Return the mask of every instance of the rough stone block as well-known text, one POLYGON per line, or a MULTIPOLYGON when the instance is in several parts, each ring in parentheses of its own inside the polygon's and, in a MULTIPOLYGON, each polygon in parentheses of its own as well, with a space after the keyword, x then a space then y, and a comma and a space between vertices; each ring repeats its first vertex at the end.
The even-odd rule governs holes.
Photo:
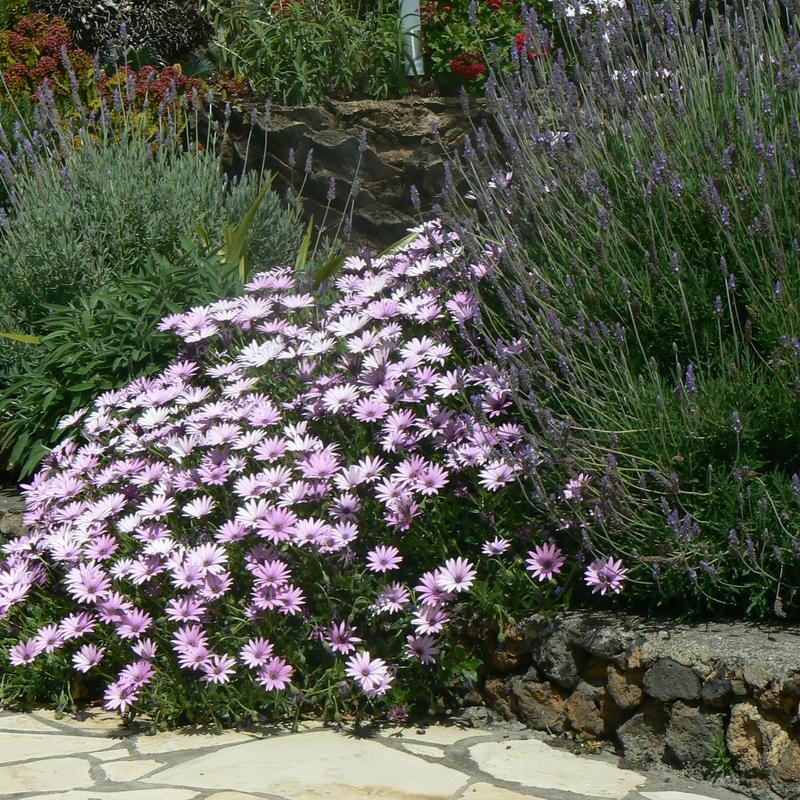
POLYGON ((532 679, 536 673, 532 670, 528 673, 532 678, 526 676, 513 678, 510 683, 511 693, 514 699, 518 717, 529 727, 536 730, 542 730, 560 734, 565 729, 566 713, 565 703, 566 699, 565 693, 548 682, 539 682, 532 679))
POLYGON ((788 716, 792 716, 797 705, 797 701, 790 693, 786 692, 783 686, 777 680, 772 680, 764 691, 758 694, 757 699, 759 707, 765 710, 778 712, 788 716))
POLYGON ((733 706, 726 736, 726 740, 729 751, 736 760, 738 769, 747 776, 771 778, 780 782, 800 782, 800 745, 797 741, 797 737, 778 723, 761 716, 755 703, 749 701, 733 706))
POLYGON ((506 720, 513 720, 517 718, 515 709, 512 704, 512 697, 510 689, 510 685, 505 679, 492 677, 486 679, 483 689, 483 696, 485 701, 490 708, 499 712, 506 720))
POLYGON ((604 735, 606 728, 604 716, 604 703, 606 696, 605 689, 581 681, 567 699, 565 705, 567 719, 574 730, 593 738, 598 738, 604 735))
POLYGON ((620 709, 626 711, 632 710, 639 706, 643 697, 642 684, 643 670, 632 670, 625 672, 610 664, 607 668, 607 689, 610 696, 620 709))
POLYGON ((643 685, 646 693, 655 698, 663 701, 699 699, 701 691, 701 686, 699 678, 691 668, 683 665, 669 658, 660 658, 645 672, 643 685))
POLYGON ((663 762, 665 753, 665 746, 664 735, 666 727, 666 715, 661 704, 648 699, 643 706, 641 710, 616 730, 616 735, 623 749, 624 759, 627 766, 640 768, 663 762))
POLYGON ((733 695, 731 682, 725 676, 713 675, 704 681, 701 690, 701 697, 703 702, 707 705, 716 708, 727 708, 733 695))
POLYGON ((715 713, 677 701, 671 708, 665 736, 668 756, 672 758, 682 767, 702 767, 710 757, 707 747, 713 738, 723 733, 725 717, 720 713, 715 713))
POLYGON ((568 634, 562 630, 557 630, 543 643, 538 660, 540 669, 546 677, 559 686, 566 689, 573 689, 580 680, 580 668, 585 659, 580 657, 575 651, 568 634))
POLYGON ((0 533, 10 537, 24 534, 26 529, 23 523, 22 515, 16 513, 6 512, 0 520, 0 533))

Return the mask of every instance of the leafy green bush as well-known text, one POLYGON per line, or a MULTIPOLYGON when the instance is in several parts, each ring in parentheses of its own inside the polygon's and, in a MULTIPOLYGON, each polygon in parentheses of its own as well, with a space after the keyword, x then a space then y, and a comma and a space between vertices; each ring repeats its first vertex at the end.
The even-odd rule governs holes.
MULTIPOLYGON (((483 291, 483 347, 504 362, 540 460, 530 514, 555 539, 581 542, 588 553, 618 552, 631 566, 631 600, 690 614, 729 612, 761 617, 800 609, 797 572, 800 518, 800 305, 800 195, 797 190, 800 143, 796 13, 785 4, 764 0, 709 12, 710 28, 694 28, 685 3, 642 4, 635 17, 615 9, 602 20, 563 19, 574 47, 564 61, 576 65, 572 81, 562 59, 523 64, 517 73, 499 76, 487 93, 505 142, 494 154, 484 130, 454 165, 470 186, 477 208, 469 212, 450 183, 451 210, 472 251, 503 247, 502 271, 491 292, 483 291), (568 496, 558 488, 569 477, 581 490, 568 496)), ((547 46, 547 34, 531 25, 527 34, 547 46)))
MULTIPOLYGON (((549 56, 549 52, 527 47, 521 22, 520 3, 515 0, 477 0, 473 3, 442 0, 430 0, 421 4, 422 38, 428 75, 443 92, 452 94, 463 84, 472 93, 482 89, 489 72, 489 65, 497 58, 496 68, 505 71, 511 68, 511 48, 531 60, 549 56)), ((527 4, 535 8, 542 23, 551 22, 550 11, 552 4, 549 0, 536 0, 527 4)))
MULTIPOLYGON (((153 155, 151 146, 135 136, 125 136, 120 144, 84 137, 83 145, 60 163, 44 164, 19 178, 11 225, 2 236, 0 251, 0 324, 1 330, 36 334, 47 304, 66 304, 124 276, 139 272, 155 253, 170 257, 177 254, 181 238, 193 233, 197 224, 215 233, 228 222, 239 219, 255 197, 257 185, 252 178, 235 187, 228 187, 220 172, 219 161, 209 152, 180 153, 165 147, 153 155)), ((302 236, 297 203, 290 211, 284 211, 276 194, 268 193, 255 219, 252 232, 253 264, 281 262, 293 257, 302 236)), ((19 363, 20 346, 5 343, 0 350, 0 365, 6 373, 19 363)))
POLYGON ((193 240, 185 239, 183 252, 172 258, 151 251, 147 253, 147 261, 133 271, 75 300, 71 305, 47 305, 47 314, 36 327, 41 342, 0 394, 0 446, 9 449, 8 462, 26 476, 62 433, 57 423, 69 413, 86 406, 102 392, 120 387, 135 377, 150 375, 162 368, 176 353, 174 338, 156 328, 157 323, 167 315, 226 296, 240 288, 235 280, 225 278, 217 257, 203 252, 193 240))
POLYGON ((216 44, 223 62, 228 64, 257 91, 286 104, 314 103, 324 99, 364 96, 380 99, 396 95, 409 88, 404 69, 404 51, 396 0, 388 0, 382 9, 369 8, 357 15, 347 0, 278 0, 270 5, 246 0, 205 0, 206 9, 215 26, 216 44))

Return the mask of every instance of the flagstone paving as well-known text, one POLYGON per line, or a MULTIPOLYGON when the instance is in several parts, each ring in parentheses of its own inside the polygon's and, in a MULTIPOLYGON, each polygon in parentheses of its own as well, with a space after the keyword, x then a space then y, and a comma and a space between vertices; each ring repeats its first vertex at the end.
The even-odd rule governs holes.
POLYGON ((99 710, 81 721, 39 710, 28 715, 0 711, 0 799, 7 800, 596 800, 739 800, 744 797, 708 784, 688 781, 676 775, 642 773, 621 768, 612 754, 574 754, 532 731, 435 725, 423 728, 390 726, 368 731, 338 730, 313 722, 301 723, 296 733, 280 727, 217 734, 186 729, 150 736, 143 725, 122 726, 116 716, 99 710))

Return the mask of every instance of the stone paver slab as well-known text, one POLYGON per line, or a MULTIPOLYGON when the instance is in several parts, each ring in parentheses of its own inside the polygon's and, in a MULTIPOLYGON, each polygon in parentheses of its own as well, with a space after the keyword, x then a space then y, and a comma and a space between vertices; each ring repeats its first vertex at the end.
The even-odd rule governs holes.
POLYGON ((618 800, 645 783, 645 777, 635 772, 622 769, 605 761, 584 756, 578 756, 549 746, 538 740, 530 739, 501 742, 486 742, 477 744, 469 748, 469 754, 481 770, 497 779, 516 783, 535 789, 556 789, 585 795, 594 798, 610 798, 618 800))
POLYGON ((5 730, 23 732, 58 732, 55 728, 42 721, 38 720, 29 714, 4 712, 0 714, 0 730, 5 730))
POLYGON ((195 732, 166 732, 153 735, 144 735, 136 737, 134 744, 137 751, 143 755, 152 755, 179 752, 204 748, 218 747, 252 741, 254 737, 248 734, 230 731, 220 733, 206 732, 199 733, 195 732))
POLYGON ((65 726, 78 732, 86 734, 90 733, 117 734, 127 736, 143 726, 136 726, 136 729, 124 726, 119 714, 102 709, 93 709, 85 714, 85 718, 79 720, 63 713, 60 718, 56 718, 55 712, 48 710, 37 710, 33 716, 41 721, 50 722, 55 726, 65 726))
POLYGON ((401 800, 449 800, 468 779, 466 775, 444 766, 427 762, 374 741, 352 738, 330 731, 320 731, 297 736, 288 736, 242 744, 190 760, 142 780, 153 783, 267 793, 289 797, 293 800, 315 800, 322 798, 401 800))
POLYGON ((0 733, 0 764, 6 764, 36 758, 49 758, 68 755, 81 754, 95 750, 111 749, 116 743, 112 740, 103 740, 98 738, 59 734, 34 734, 0 733))
POLYGON ((678 791, 658 791, 654 792, 640 792, 641 796, 650 800, 717 800, 706 795, 694 794, 678 791))
POLYGON ((376 734, 382 738, 397 738, 401 740, 409 740, 447 746, 457 743, 465 739, 485 735, 492 735, 488 731, 477 729, 467 729, 456 726, 433 725, 425 728, 394 726, 383 726, 376 734))
MULTIPOLYGON (((90 763, 84 760, 75 758, 62 758, 58 759, 46 759, 34 762, 0 767, 0 789, 2 796, 19 793, 25 795, 32 792, 41 792, 91 787, 94 783, 90 773, 90 763)), ((64 793, 59 791, 59 798, 64 793)))
POLYGON ((494 786, 488 783, 480 782, 468 786, 458 800, 544 800, 528 794, 523 794, 494 786))
POLYGON ((403 742, 402 745, 403 749, 415 755, 419 755, 436 758, 444 758, 444 752, 439 748, 435 746, 427 746, 418 744, 411 742, 403 742))
POLYGON ((91 752, 90 755, 103 762, 117 760, 130 757, 130 753, 127 749, 121 748, 101 752, 91 752))
POLYGON ((186 789, 163 788, 156 790, 151 789, 141 790, 131 790, 114 792, 94 790, 84 791, 72 791, 36 796, 35 800, 192 800, 198 796, 198 792, 186 789))
POLYGON ((220 792, 217 792, 207 797, 206 800, 261 800, 261 798, 251 794, 234 791, 224 791, 220 792))
POLYGON ((164 765, 164 762, 153 760, 130 760, 128 761, 116 761, 105 764, 101 767, 108 780, 115 782, 131 782, 137 780, 145 775, 150 773, 164 765))

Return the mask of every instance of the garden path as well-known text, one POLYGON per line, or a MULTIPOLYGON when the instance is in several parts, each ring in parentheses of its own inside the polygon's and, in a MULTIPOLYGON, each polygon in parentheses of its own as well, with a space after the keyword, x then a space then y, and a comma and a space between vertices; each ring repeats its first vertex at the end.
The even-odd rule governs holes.
POLYGON ((543 735, 524 730, 434 725, 426 728, 383 726, 357 735, 345 727, 340 732, 316 722, 301 722, 296 733, 280 727, 218 734, 185 730, 148 736, 144 725, 120 726, 118 716, 102 711, 91 712, 82 722, 65 716, 57 720, 52 712, 39 711, 28 714, 0 712, 0 798, 7 800, 287 800, 557 800, 605 799, 610 800, 736 800, 740 795, 671 775, 650 775, 620 768, 611 754, 575 754, 547 744, 543 735))

